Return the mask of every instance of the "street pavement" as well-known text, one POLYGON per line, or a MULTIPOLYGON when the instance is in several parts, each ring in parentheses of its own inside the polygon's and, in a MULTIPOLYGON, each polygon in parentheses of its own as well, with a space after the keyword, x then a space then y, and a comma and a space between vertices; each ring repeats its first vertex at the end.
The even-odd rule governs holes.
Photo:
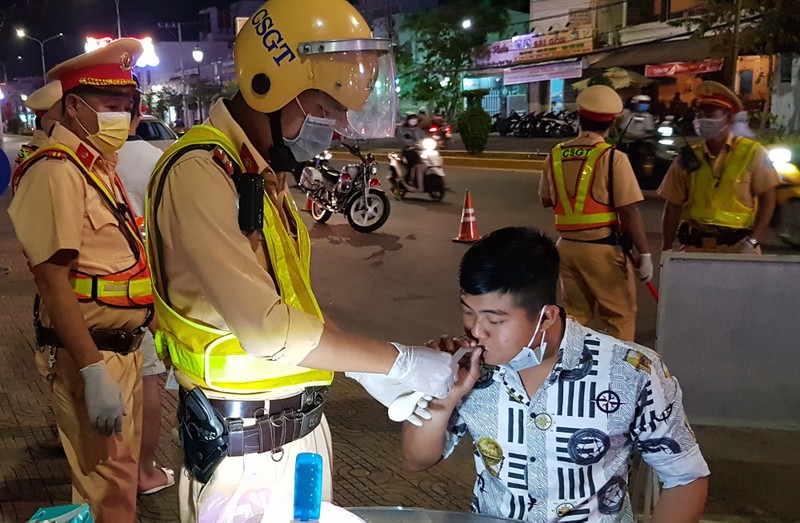
MULTIPOLYGON (((447 171, 452 190, 440 204, 421 197, 392 203, 392 214, 384 227, 370 235, 355 233, 341 216, 335 216, 325 225, 317 224, 304 214, 314 245, 312 267, 313 284, 323 310, 343 329, 380 339, 416 344, 444 333, 462 332, 456 275, 457 264, 467 247, 450 241, 458 232, 464 190, 471 190, 480 234, 506 225, 536 226, 554 235, 551 213, 541 208, 536 195, 539 173, 504 170, 453 168, 447 171)), ((0 302, 0 521, 25 521, 38 507, 70 503, 69 470, 58 443, 51 396, 32 364, 33 336, 30 314, 34 287, 6 212, 11 195, 0 197, 0 269, 0 302)), ((474 467, 468 442, 461 444, 455 455, 427 472, 413 473, 403 470, 399 456, 400 425, 389 421, 385 409, 368 397, 355 383, 337 374, 326 411, 334 440, 334 502, 343 506, 398 505, 450 510, 468 510, 474 467)), ((800 450, 797 433, 769 430, 694 427, 713 474, 705 519, 720 521, 800 521, 800 508, 791 498, 800 478, 800 450)), ((162 391, 163 414, 158 462, 178 468, 181 458, 170 433, 175 424, 176 398, 174 392, 162 391)), ((140 522, 173 521, 177 520, 177 487, 140 499, 140 522)), ((652 347, 655 339, 656 305, 640 285, 637 341, 652 347)), ((641 208, 658 267, 660 201, 650 193, 641 208)), ((5 151, 15 153, 20 139, 6 136, 5 151)), ((768 249, 782 251, 775 242, 767 241, 768 249)), ((302 206, 303 197, 294 189, 294 196, 302 206)))

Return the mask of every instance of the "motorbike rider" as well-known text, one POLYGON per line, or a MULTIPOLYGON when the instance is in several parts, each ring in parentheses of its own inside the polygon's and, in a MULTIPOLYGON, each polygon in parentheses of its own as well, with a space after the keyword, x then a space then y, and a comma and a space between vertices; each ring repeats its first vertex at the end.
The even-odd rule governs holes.
POLYGON ((632 98, 629 108, 624 111, 620 129, 626 130, 623 139, 624 144, 646 139, 655 131, 655 124, 653 116, 649 111, 651 104, 651 98, 646 95, 637 95, 632 98))
POLYGON ((407 115, 403 125, 398 129, 398 133, 402 146, 402 155, 408 167, 404 179, 400 181, 409 192, 421 192, 424 187, 424 181, 425 165, 421 160, 420 155, 417 149, 417 144, 427 136, 424 129, 419 126, 420 119, 417 114, 411 113, 407 115))
POLYGON ((155 169, 148 188, 147 228, 159 325, 156 343, 161 352, 169 351, 182 392, 179 408, 185 460, 192 474, 181 473, 179 493, 181 521, 195 521, 210 497, 269 487, 292 495, 295 457, 305 451, 323 455, 323 500, 332 498, 331 439, 323 413, 324 393, 336 370, 386 374, 411 389, 442 398, 453 384, 454 370, 449 355, 424 348, 375 341, 344 332, 324 318, 310 283, 310 237, 286 188, 285 175, 295 163, 308 160, 328 147, 335 131, 352 138, 386 137, 393 131, 396 107, 395 90, 374 89, 375 84, 395 85, 391 41, 374 38, 364 18, 346 0, 269 0, 250 17, 236 37, 234 49, 238 91, 232 99, 221 99, 212 106, 206 124, 194 127, 166 152, 155 169), (196 424, 226 418, 227 435, 214 423, 200 428, 215 437, 199 439, 196 424), (208 398, 204 403, 195 388, 201 389, 208 398))
POLYGON ((776 203, 776 187, 781 183, 764 147, 752 139, 734 135, 732 129, 735 115, 744 110, 741 101, 730 89, 716 82, 704 80, 697 89, 697 111, 694 123, 695 132, 705 140, 692 147, 690 154, 682 154, 672 164, 658 191, 665 201, 662 219, 663 251, 671 251, 676 233, 683 251, 760 253, 760 241, 769 226, 776 203))

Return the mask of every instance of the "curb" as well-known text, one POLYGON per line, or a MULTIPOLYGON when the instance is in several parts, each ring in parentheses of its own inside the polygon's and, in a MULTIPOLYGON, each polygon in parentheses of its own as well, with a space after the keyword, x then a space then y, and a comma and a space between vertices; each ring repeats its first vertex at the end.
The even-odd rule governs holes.
MULTIPOLYGON (((540 171, 544 163, 544 157, 532 158, 534 154, 492 152, 481 155, 469 155, 465 152, 457 151, 448 151, 441 156, 446 167, 457 167, 528 171, 540 171)), ((356 160, 351 154, 345 151, 331 151, 334 160, 356 160)), ((369 150, 381 163, 385 163, 387 154, 395 150, 369 150)))

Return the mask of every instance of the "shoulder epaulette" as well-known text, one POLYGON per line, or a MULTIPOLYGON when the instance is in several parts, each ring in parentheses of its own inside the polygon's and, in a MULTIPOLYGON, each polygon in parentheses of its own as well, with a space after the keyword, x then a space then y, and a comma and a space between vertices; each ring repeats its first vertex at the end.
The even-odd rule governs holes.
POLYGON ((47 158, 60 159, 68 159, 69 155, 65 152, 60 150, 54 149, 49 149, 44 152, 44 154, 47 158))
POLYGON ((235 171, 233 162, 227 153, 220 147, 215 147, 213 151, 213 159, 229 176, 234 174, 235 171))

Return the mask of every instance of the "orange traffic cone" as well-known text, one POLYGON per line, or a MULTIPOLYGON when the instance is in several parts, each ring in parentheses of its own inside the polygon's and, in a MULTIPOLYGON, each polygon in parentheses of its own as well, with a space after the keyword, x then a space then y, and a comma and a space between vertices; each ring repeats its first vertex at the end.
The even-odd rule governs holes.
POLYGON ((453 242, 470 243, 479 240, 480 236, 477 230, 475 214, 469 190, 466 190, 465 199, 463 207, 459 235, 457 238, 453 238, 453 242))
POLYGON ((302 210, 305 212, 311 212, 313 204, 313 203, 310 197, 308 195, 305 206, 306 207, 302 210))

